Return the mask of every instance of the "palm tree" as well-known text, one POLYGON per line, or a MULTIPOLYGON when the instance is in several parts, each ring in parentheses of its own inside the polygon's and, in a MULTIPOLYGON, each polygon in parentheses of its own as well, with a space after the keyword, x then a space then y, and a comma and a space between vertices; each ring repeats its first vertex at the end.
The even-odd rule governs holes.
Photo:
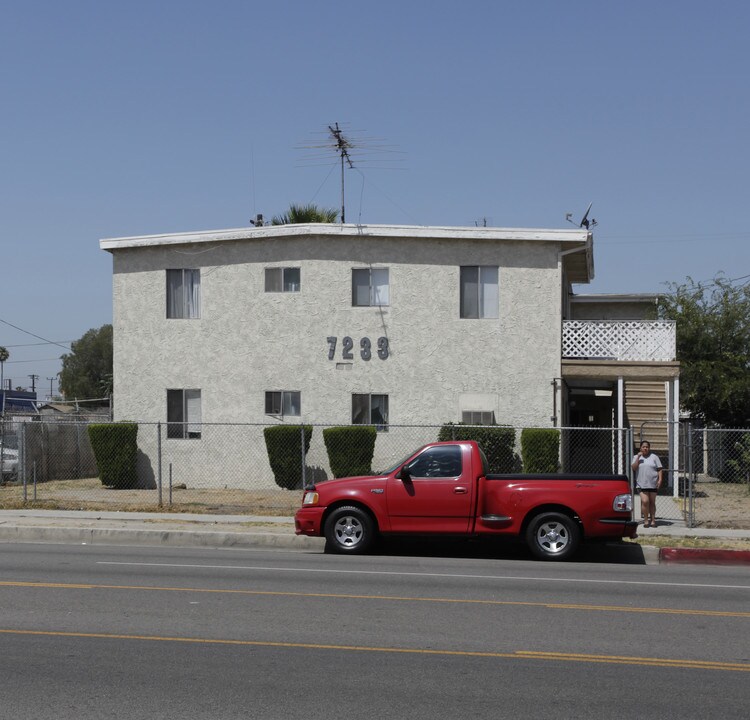
POLYGON ((292 203, 286 213, 272 217, 271 225, 319 223, 335 223, 338 217, 338 211, 333 209, 325 208, 321 208, 314 204, 300 205, 292 203))

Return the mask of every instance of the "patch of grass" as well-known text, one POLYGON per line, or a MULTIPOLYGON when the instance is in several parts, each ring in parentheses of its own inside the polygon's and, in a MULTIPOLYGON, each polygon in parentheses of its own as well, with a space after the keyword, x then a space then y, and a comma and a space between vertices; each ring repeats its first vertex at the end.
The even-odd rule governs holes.
POLYGON ((676 537, 664 535, 650 535, 646 537, 639 537, 635 539, 625 541, 645 546, 686 548, 713 549, 746 550, 750 551, 750 539, 724 538, 711 538, 692 536, 680 536, 676 537))

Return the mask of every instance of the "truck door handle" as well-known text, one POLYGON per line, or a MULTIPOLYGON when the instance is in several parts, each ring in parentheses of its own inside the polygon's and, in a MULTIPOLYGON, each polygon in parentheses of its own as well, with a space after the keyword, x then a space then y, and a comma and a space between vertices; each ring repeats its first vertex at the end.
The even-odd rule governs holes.
POLYGON ((454 488, 453 492, 456 494, 466 494, 468 493, 468 489, 462 486, 458 486, 454 488))

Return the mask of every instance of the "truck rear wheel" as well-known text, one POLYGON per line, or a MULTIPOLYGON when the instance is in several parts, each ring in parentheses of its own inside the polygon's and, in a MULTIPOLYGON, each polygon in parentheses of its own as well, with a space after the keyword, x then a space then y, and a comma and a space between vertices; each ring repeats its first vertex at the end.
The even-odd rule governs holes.
POLYGON ((367 513, 361 509, 353 506, 345 506, 334 510, 325 522, 324 534, 326 539, 326 552, 350 554, 361 554, 367 552, 375 540, 375 529, 373 521, 367 513))
POLYGON ((576 551, 580 543, 581 534, 577 523, 565 514, 553 512, 540 514, 531 520, 526 532, 526 541, 530 550, 537 558, 547 560, 565 560, 570 558, 576 551))

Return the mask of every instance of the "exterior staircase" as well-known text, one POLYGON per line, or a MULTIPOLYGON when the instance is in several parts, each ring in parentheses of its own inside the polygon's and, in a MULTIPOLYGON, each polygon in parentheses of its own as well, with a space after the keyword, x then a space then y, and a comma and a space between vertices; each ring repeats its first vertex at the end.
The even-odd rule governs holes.
POLYGON ((660 457, 666 466, 669 454, 667 411, 667 401, 665 385, 664 381, 652 381, 626 380, 625 385, 625 424, 634 427, 634 434, 636 446, 642 439, 650 442, 652 451, 660 457))

